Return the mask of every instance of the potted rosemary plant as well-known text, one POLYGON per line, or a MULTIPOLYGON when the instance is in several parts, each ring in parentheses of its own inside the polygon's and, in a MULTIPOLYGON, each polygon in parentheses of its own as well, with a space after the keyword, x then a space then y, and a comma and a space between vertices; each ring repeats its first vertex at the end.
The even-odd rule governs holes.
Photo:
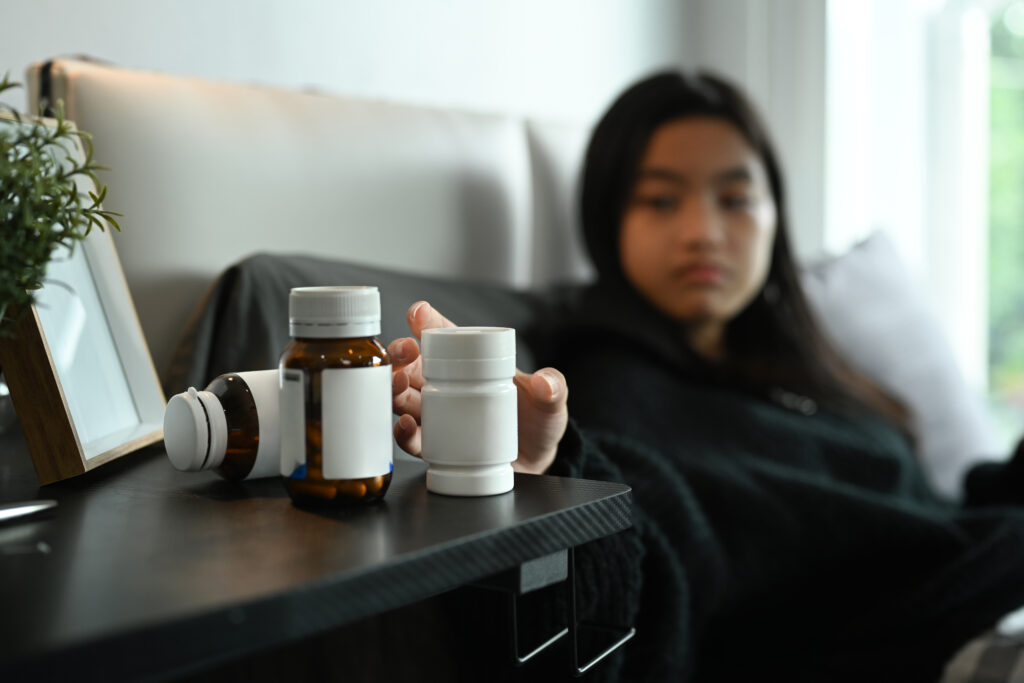
MULTIPOLYGON (((108 188, 97 179, 96 171, 103 169, 93 161, 91 138, 64 118, 62 105, 58 103, 55 121, 46 123, 22 116, 10 106, 0 104, 0 336, 12 336, 15 321, 34 303, 34 292, 42 285, 51 256, 60 246, 70 250, 95 227, 104 229, 106 220, 120 231, 114 213, 100 208, 108 188), (92 178, 96 192, 82 192, 76 184, 76 178, 82 175, 92 178), (87 154, 84 161, 76 163, 76 156, 66 154, 80 140, 87 154)), ((20 86, 5 75, 0 82, 0 93, 20 86)))
MULTIPOLYGON (((100 208, 107 189, 96 177, 96 171, 103 169, 93 161, 91 141, 87 133, 76 130, 73 124, 64 118, 62 105, 58 102, 55 120, 45 121, 23 116, 11 107, 0 103, 0 340, 13 337, 15 325, 35 301, 35 292, 42 286, 51 257, 62 247, 70 251, 96 227, 104 229, 106 220, 120 231, 114 213, 100 208), (75 181, 83 175, 93 179, 96 192, 82 192, 75 181), (79 142, 85 147, 86 158, 67 153, 79 142)), ((14 422, 13 408, 0 367, 0 433, 14 422)), ((4 75, 0 83, 0 94, 21 86, 4 75)))

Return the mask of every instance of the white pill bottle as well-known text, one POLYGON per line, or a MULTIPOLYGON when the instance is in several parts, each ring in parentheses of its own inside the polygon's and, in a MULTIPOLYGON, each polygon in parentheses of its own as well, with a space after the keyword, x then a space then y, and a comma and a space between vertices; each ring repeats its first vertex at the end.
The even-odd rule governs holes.
POLYGON ((504 493, 513 489, 514 476, 511 464, 518 456, 517 409, 517 390, 513 380, 515 372, 515 329, 498 327, 455 327, 424 330, 421 336, 424 384, 421 403, 422 457, 429 465, 426 477, 427 488, 432 492, 455 496, 484 496, 504 493))

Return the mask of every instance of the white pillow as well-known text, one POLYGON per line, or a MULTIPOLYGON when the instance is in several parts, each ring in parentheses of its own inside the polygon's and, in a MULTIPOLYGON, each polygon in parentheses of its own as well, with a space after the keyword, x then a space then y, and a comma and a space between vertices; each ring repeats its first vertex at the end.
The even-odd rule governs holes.
POLYGON ((974 462, 991 458, 996 448, 995 435, 980 398, 968 388, 941 325, 885 234, 878 231, 840 256, 823 259, 803 267, 802 279, 809 302, 828 338, 854 367, 908 405, 923 465, 934 488, 948 499, 960 499, 964 473, 974 462))

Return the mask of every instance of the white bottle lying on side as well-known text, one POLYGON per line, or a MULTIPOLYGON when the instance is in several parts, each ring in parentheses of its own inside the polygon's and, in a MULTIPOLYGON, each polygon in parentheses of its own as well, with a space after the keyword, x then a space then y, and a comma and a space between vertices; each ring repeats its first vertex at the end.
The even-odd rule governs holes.
POLYGON ((213 470, 226 479, 239 480, 280 475, 279 374, 276 369, 225 374, 213 379, 204 391, 198 391, 193 387, 172 397, 168 402, 164 418, 164 440, 168 457, 175 468, 182 471, 213 470))

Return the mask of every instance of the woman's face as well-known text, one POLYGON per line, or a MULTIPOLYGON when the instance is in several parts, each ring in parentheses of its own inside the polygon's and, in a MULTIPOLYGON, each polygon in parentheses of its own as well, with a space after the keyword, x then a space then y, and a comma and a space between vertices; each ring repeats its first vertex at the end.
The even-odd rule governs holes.
POLYGON ((620 261, 627 279, 655 308, 685 325, 696 350, 710 356, 719 356, 725 325, 748 305, 762 287, 769 270, 776 225, 776 209, 762 159, 733 125, 721 119, 700 117, 673 120, 658 127, 647 144, 624 215, 619 236, 620 261))

